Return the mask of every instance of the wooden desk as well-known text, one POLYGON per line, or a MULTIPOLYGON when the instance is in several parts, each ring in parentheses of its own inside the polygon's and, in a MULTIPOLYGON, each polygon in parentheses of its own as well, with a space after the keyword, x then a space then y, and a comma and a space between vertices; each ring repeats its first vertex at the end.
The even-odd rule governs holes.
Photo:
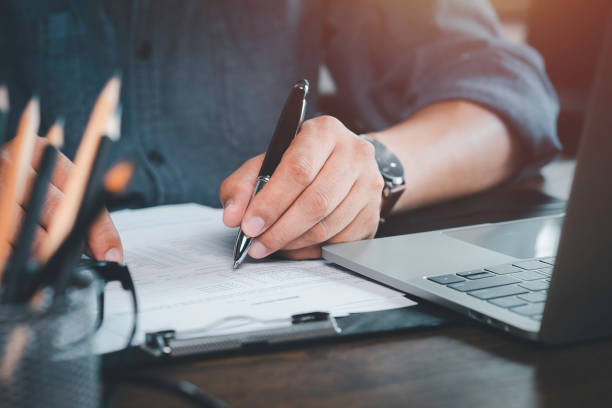
MULTIPOLYGON (((176 380, 187 380, 236 407, 526 407, 573 407, 612 406, 612 340, 602 341, 560 348, 550 348, 518 340, 458 317, 455 326, 414 333, 399 333, 332 344, 322 344, 282 351, 213 359, 201 359, 159 367, 141 369, 145 373, 152 373, 176 380)), ((156 393, 148 389, 121 388, 116 397, 114 407, 152 407, 177 406, 177 400, 156 393)), ((569 184, 559 176, 559 169, 548 176, 549 188, 555 187, 559 193, 567 192, 569 184)), ((556 162, 553 166, 564 169, 567 179, 573 167, 556 162)))

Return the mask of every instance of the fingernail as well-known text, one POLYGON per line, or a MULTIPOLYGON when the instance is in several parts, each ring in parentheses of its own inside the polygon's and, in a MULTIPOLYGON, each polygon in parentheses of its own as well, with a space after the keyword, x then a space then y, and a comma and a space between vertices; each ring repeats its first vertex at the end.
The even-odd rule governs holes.
POLYGON ((267 250, 265 246, 260 242, 258 241, 254 241, 251 246, 249 250, 249 255, 252 257, 257 259, 262 258, 266 255, 267 250))
POLYGON ((105 261, 110 262, 121 262, 121 255, 120 251, 116 248, 111 248, 113 249, 108 250, 105 255, 104 257, 105 261))
POLYGON ((252 237, 257 236, 262 231, 264 226, 264 222, 262 218, 258 217, 251 217, 246 221, 244 226, 243 231, 247 236, 252 237))
POLYGON ((233 199, 231 199, 227 200, 223 205, 223 208, 226 209, 231 206, 233 205, 233 199))

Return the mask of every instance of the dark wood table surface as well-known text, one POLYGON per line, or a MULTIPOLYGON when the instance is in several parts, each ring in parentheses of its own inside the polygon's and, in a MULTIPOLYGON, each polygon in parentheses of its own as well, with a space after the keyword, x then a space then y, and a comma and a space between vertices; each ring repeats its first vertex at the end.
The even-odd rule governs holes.
MULTIPOLYGON (((319 343, 281 350, 213 358, 197 358, 161 366, 141 367, 138 372, 175 380, 186 380, 235 407, 590 407, 595 406, 612 407, 612 339, 561 347, 548 347, 515 339, 504 334, 458 317, 456 322, 450 326, 422 331, 402 332, 332 343, 319 343)), ((120 386, 114 400, 114 407, 164 407, 183 406, 176 399, 150 389, 120 386)), ((558 168, 546 180, 555 184, 556 190, 548 193, 566 197, 569 183, 554 179, 557 173, 568 178, 572 167, 557 163, 558 168)), ((549 187, 538 185, 544 192, 549 187)))

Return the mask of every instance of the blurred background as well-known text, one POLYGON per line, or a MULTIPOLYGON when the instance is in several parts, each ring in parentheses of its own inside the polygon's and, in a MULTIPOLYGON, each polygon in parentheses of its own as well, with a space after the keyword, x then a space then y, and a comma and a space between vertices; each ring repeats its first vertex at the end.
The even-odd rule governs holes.
POLYGON ((517 42, 526 42, 538 50, 545 59, 548 73, 558 93, 561 104, 561 112, 558 123, 559 135, 564 144, 564 155, 571 156, 575 154, 589 94, 595 71, 597 58, 602 40, 605 21, 612 3, 608 0, 491 0, 499 15, 510 39, 517 42))

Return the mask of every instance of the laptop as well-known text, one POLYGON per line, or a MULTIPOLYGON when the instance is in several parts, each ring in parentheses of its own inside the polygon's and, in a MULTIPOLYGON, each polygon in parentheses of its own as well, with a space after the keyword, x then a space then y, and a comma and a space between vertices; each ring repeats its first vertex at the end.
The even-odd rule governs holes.
POLYGON ((389 286, 457 311, 483 323, 524 338, 554 344, 562 344, 612 335, 612 74, 612 19, 608 18, 606 35, 584 128, 571 192, 565 214, 560 215, 442 230, 325 246, 322 253, 325 259, 389 286))

